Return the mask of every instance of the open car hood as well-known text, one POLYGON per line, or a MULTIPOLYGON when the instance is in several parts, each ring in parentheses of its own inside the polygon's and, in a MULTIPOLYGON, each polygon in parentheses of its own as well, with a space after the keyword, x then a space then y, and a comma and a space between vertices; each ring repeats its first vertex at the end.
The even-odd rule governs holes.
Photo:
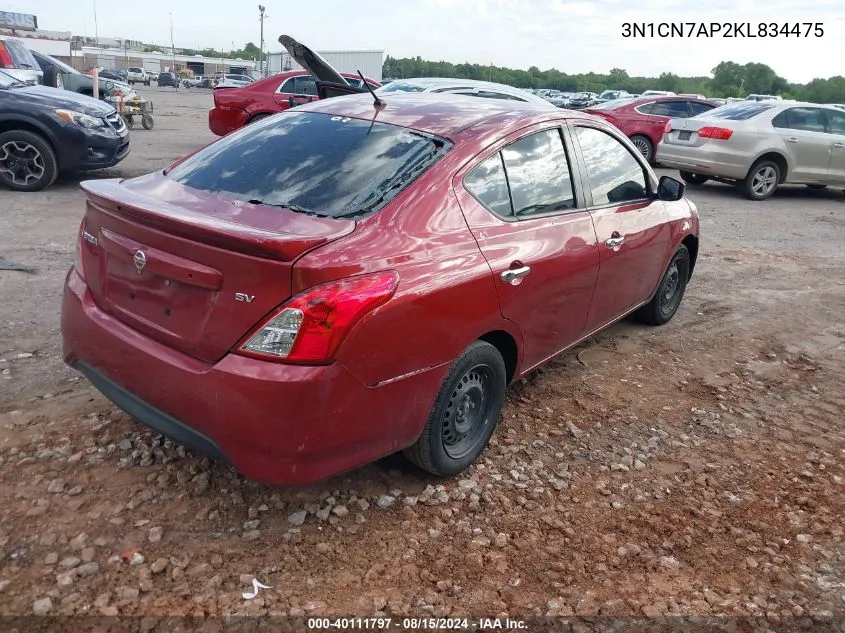
POLYGON ((344 78, 326 60, 306 46, 300 43, 293 38, 287 35, 282 35, 277 39, 285 48, 298 64, 306 70, 314 77, 315 81, 343 85, 348 85, 344 78))

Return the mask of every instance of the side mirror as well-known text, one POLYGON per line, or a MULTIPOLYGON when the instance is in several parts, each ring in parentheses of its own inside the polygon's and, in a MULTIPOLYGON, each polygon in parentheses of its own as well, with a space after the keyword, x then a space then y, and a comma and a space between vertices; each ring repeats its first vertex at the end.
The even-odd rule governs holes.
POLYGON ((685 188, 685 184, 676 179, 665 175, 660 177, 657 190, 657 199, 664 201, 677 201, 683 198, 685 188))

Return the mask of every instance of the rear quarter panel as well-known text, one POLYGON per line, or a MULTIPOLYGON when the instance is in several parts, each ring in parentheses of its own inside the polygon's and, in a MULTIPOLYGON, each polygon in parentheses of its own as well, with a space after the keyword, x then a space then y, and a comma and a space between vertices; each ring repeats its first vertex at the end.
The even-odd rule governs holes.
POLYGON ((381 211, 361 221, 353 234, 303 256, 294 267, 294 289, 306 288, 325 281, 351 275, 390 269, 398 271, 400 280, 396 293, 391 300, 368 315, 356 325, 340 347, 337 358, 366 384, 372 386, 450 363, 474 340, 489 331, 506 330, 521 348, 521 339, 515 327, 501 316, 492 273, 467 226, 451 186, 451 175, 457 168, 454 156, 448 155, 407 190, 381 211))

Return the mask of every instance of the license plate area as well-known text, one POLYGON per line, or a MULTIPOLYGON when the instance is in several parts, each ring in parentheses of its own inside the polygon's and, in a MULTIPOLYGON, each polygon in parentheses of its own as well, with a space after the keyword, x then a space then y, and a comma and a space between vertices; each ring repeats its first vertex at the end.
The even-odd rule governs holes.
POLYGON ((692 132, 690 131, 680 131, 679 134, 679 140, 689 140, 691 137, 692 132))
POLYGON ((173 335, 193 340, 201 329, 196 327, 203 323, 212 303, 213 293, 206 289, 181 283, 168 277, 145 271, 139 274, 133 263, 118 256, 110 255, 106 257, 107 275, 105 293, 107 300, 114 310, 133 320, 138 320, 173 335))

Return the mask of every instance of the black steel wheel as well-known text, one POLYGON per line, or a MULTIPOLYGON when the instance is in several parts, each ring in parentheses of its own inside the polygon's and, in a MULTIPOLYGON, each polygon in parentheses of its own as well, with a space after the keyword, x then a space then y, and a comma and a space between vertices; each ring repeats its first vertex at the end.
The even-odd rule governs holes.
POLYGON ((465 350, 453 365, 436 398, 421 435, 414 445, 405 450, 405 454, 413 463, 438 476, 453 476, 467 469, 484 450, 498 422, 504 401, 507 381, 505 364, 499 351, 492 345, 483 341, 476 341, 465 350))
POLYGON ((142 125, 145 130, 149 130, 153 129, 154 125, 154 118, 149 114, 142 114, 141 121, 142 125))
POLYGON ((690 253, 685 245, 680 245, 671 260, 658 287, 657 291, 649 303, 644 306, 637 312, 637 316, 643 321, 652 325, 663 325, 672 319, 681 304, 690 275, 691 263, 690 253))
POLYGON ((0 135, 0 183, 11 189, 19 191, 39 191, 51 185, 58 175, 58 164, 54 150, 46 140, 37 134, 24 130, 11 130, 0 135))

